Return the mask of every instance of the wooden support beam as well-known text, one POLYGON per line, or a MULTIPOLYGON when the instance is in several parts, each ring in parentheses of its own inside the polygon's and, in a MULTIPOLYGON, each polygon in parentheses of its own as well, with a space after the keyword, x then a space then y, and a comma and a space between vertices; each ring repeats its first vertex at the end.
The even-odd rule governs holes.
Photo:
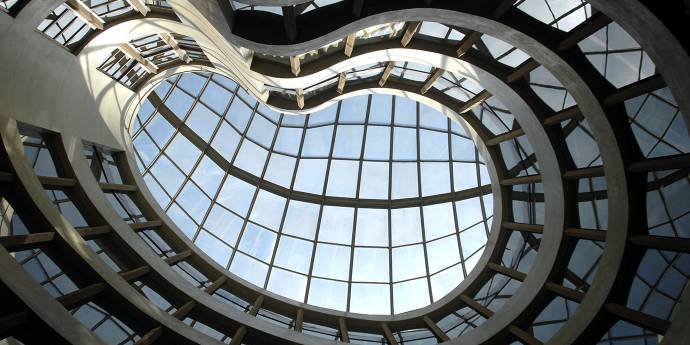
POLYGON ((525 280, 527 276, 528 275, 524 273, 510 268, 505 267, 495 263, 488 263, 487 267, 492 270, 496 272, 506 276, 512 278, 521 282, 525 280))
POLYGON ((145 4, 144 0, 126 0, 130 5, 133 8, 138 12, 145 16, 150 12, 150 8, 145 4))
POLYGON ((569 228, 565 230, 565 235, 572 238, 592 240, 595 241, 605 241, 606 235, 606 231, 590 229, 574 228, 569 228))
POLYGON ((530 345, 541 345, 543 344, 540 340, 536 339, 533 335, 515 326, 511 325, 508 329, 511 334, 520 340, 523 344, 530 345))
POLYGON ((289 57, 290 63, 291 71, 295 77, 299 75, 301 71, 300 60, 299 56, 291 56, 289 57))
POLYGON ((605 305, 606 311, 622 320, 635 325, 652 331, 663 336, 665 334, 670 324, 667 320, 664 320, 617 304, 610 303, 605 305))
POLYGON ((136 192, 138 188, 134 185, 125 184, 121 184, 105 183, 101 182, 100 184, 99 182, 100 187, 103 191, 104 192, 110 192, 127 193, 136 192))
POLYGON ((512 83, 523 78, 529 74, 533 70, 539 67, 540 65, 538 62, 531 58, 528 59, 521 64, 516 67, 506 78, 506 83, 512 83))
POLYGON ((296 91, 296 99, 297 105, 299 109, 303 109, 305 104, 305 100, 303 90, 302 88, 297 88, 296 91))
POLYGON ((690 253, 690 239, 686 238, 673 237, 650 235, 634 235, 629 238, 630 243, 636 246, 647 248, 684 253, 690 253))
POLYGON ((522 135, 524 135, 524 133, 523 129, 519 128, 493 137, 486 141, 486 145, 489 146, 494 146, 506 141, 511 140, 522 135))
POLYGON ((180 320, 182 320, 193 310, 196 305, 196 303, 194 300, 190 300, 178 308, 173 314, 174 317, 180 320))
POLYGON ((425 94, 427 91, 431 89, 438 79, 440 79, 445 72, 445 70, 438 68, 437 68, 433 74, 427 79, 425 83, 422 87, 421 90, 421 94, 425 94))
POLYGON ((582 114, 577 106, 573 106, 562 110, 548 117, 544 121, 544 126, 550 126, 560 124, 563 120, 578 118, 582 117, 582 114))
POLYGON ((444 342, 450 340, 449 336, 442 330, 438 326, 433 320, 426 315, 422 317, 428 329, 432 332, 439 342, 444 342))
POLYGON ((583 279, 577 275, 569 269, 565 271, 565 278, 578 288, 586 291, 589 289, 590 285, 583 279))
POLYGON ((158 228, 162 226, 162 221, 158 220, 152 220, 154 221, 141 222, 133 223, 129 224, 131 229, 138 232, 140 231, 158 228))
POLYGON ((179 44, 175 38, 169 33, 159 33, 159 35, 163 41, 173 49, 178 56, 180 60, 186 63, 191 63, 192 59, 189 56, 186 51, 180 48, 179 44))
POLYGON ((303 326, 304 313, 303 309, 298 309, 297 312, 295 319, 295 325, 294 327, 295 331, 300 332, 302 332, 303 326))
POLYGON ((82 238, 87 241, 109 234, 111 230, 110 226, 106 225, 101 226, 89 227, 80 228, 76 229, 82 238))
POLYGON ((150 267, 146 265, 131 270, 119 273, 122 278, 127 281, 132 281, 136 280, 149 273, 150 271, 150 267))
POLYGON ((105 22, 101 17, 97 14, 83 2, 79 0, 66 0, 65 5, 71 9, 75 14, 79 18, 94 30, 103 30, 105 22))
POLYGON ((344 54, 349 57, 351 57, 355 43, 356 33, 352 33, 345 37, 345 39, 344 54))
POLYGON ((164 261, 168 264, 172 266, 179 262, 184 260, 189 257, 192 253, 191 250, 187 250, 167 258, 164 261))
POLYGON ((54 232, 44 232, 42 233, 35 233, 24 235, 4 236, 0 238, 0 244, 9 252, 17 252, 37 248, 45 245, 53 241, 55 234, 54 232))
POLYGON ((339 340, 342 342, 349 343, 350 341, 348 330, 345 319, 341 317, 338 320, 338 326, 340 334, 341 339, 339 340))
POLYGON ((211 295, 215 293, 219 288, 223 286, 227 280, 227 277, 224 275, 222 275, 214 281, 210 286, 206 288, 205 292, 211 295))
POLYGON ((352 11, 352 15, 356 18, 357 18, 361 17, 362 9, 363 11, 364 0, 354 0, 353 3, 352 11))
POLYGON ((537 183, 541 182, 541 175, 539 174, 535 174, 533 175, 529 175, 511 178, 507 178, 500 181, 501 185, 505 186, 509 186, 525 184, 537 183))
POLYGON ((560 51, 564 51, 575 47, 581 41, 603 28, 611 22, 611 19, 609 18, 601 12, 595 13, 589 18, 571 30, 570 31, 567 38, 560 42, 558 49, 560 51))
POLYGON ((339 77, 337 86, 337 90, 338 94, 342 94, 343 93, 346 81, 346 74, 345 72, 341 72, 339 75, 339 77))
POLYGON ((155 343, 155 341, 159 339, 163 332, 162 327, 159 326, 146 333, 144 336, 135 343, 135 345, 150 345, 154 343, 155 343))
POLYGON ((241 345, 244 337, 246 336, 247 331, 246 326, 240 326, 233 335, 231 340, 230 345, 241 345))
POLYGON ((264 295, 259 295, 252 305, 249 311, 249 314, 253 316, 256 316, 260 310, 264 300, 264 295))
POLYGON ((297 36, 297 32, 296 19, 297 14, 294 6, 283 6, 282 9, 284 27, 286 35, 288 41, 293 42, 297 36))
POLYGON ((149 61, 145 59, 135 47, 129 42, 125 42, 119 46, 120 50, 128 56, 136 61, 144 67, 149 73, 154 74, 158 72, 158 68, 149 61))
POLYGON ((514 222, 503 222, 502 225, 503 228, 513 230, 532 233, 542 233, 543 231, 543 225, 537 224, 516 223, 514 222))
POLYGON ((603 166, 594 166, 596 167, 583 168, 566 171, 563 175, 565 179, 571 180, 585 178, 600 177, 605 175, 603 166))
POLYGON ((486 90, 484 90, 473 97, 464 103, 464 105, 460 107, 461 108, 457 111, 461 114, 463 114, 469 111, 475 107, 480 105, 481 103, 487 99, 492 96, 490 92, 486 90))
POLYGON ((410 42, 413 37, 419 29, 421 25, 421 22, 415 21, 413 22, 408 22, 407 25, 406 29, 401 40, 402 47, 406 47, 410 42))
POLYGON ((546 282, 545 286, 547 290, 557 295, 565 298, 575 302, 581 303, 584 298, 585 294, 584 292, 566 287, 556 283, 550 282, 546 282))
POLYGON ((96 283, 56 298, 56 300, 62 304, 67 310, 71 310, 79 307, 87 303, 92 300, 95 296, 104 291, 105 287, 105 283, 96 283))
POLYGON ((38 176, 39 181, 45 189, 55 189, 60 190, 67 189, 75 187, 77 183, 76 179, 70 178, 57 177, 45 176, 38 176))
POLYGON ((389 345, 398 345, 398 343, 390 329, 387 325, 386 323, 381 323, 381 328, 383 332, 384 337, 387 341, 389 345))
POLYGON ((690 154, 679 154, 677 155, 647 159, 643 161, 632 163, 628 168, 629 171, 637 173, 643 173, 655 171, 680 169, 685 168, 690 168, 690 154))
POLYGON ((482 316, 487 319, 491 317, 493 315, 493 311, 492 311, 478 302, 472 298, 466 295, 462 294, 460 297, 461 301, 467 305, 469 307, 477 312, 482 316))
POLYGON ((623 87, 606 97, 603 101, 604 105, 614 105, 644 94, 663 88, 666 84, 662 76, 657 74, 623 87))
POLYGON ((390 76, 395 65, 395 62, 391 61, 390 60, 386 66, 386 67, 382 73, 381 79, 379 81, 379 86, 382 87, 384 86, 387 80, 390 76))
POLYGON ((26 324, 29 318, 29 312, 22 311, 0 316, 0 339, 10 335, 16 329, 26 324))
POLYGON ((467 53, 478 40, 480 40, 483 34, 481 32, 473 31, 469 31, 465 36, 459 43, 459 47, 456 52, 458 57, 461 57, 467 53))

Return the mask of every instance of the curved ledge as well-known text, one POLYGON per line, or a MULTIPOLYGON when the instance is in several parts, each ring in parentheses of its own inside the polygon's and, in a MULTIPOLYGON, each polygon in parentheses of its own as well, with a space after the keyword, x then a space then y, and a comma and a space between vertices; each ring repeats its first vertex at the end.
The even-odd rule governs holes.
POLYGON ((74 55, 79 55, 84 48, 88 46, 90 42, 104 32, 120 24, 133 20, 152 19, 150 18, 163 19, 167 19, 176 22, 181 22, 175 13, 175 12, 169 9, 158 7, 152 7, 150 12, 145 16, 138 12, 128 13, 108 21, 104 26, 103 30, 96 30, 92 31, 74 46, 71 50, 74 55))
MULTIPOLYGON (((294 56, 316 49, 343 38, 349 34, 376 25, 394 22, 431 21, 468 28, 474 27, 486 20, 497 20, 496 10, 506 3, 502 0, 481 0, 467 1, 437 0, 432 2, 431 7, 420 7, 419 1, 411 0, 387 1, 383 0, 368 0, 361 16, 343 15, 351 12, 348 6, 349 2, 341 2, 314 10, 297 17, 296 24, 297 35, 294 40, 288 40, 282 16, 262 11, 235 11, 233 19, 233 29, 230 42, 257 52, 279 56, 294 56), (326 22, 322 18, 329 18, 326 22), (476 17, 471 20, 469 16, 476 17)), ((508 8, 506 16, 528 17, 530 21, 535 21, 532 17, 516 9, 508 8)), ((489 34, 497 29, 487 28, 477 31, 489 34)), ((540 22, 536 22, 541 26, 550 27, 540 22)))

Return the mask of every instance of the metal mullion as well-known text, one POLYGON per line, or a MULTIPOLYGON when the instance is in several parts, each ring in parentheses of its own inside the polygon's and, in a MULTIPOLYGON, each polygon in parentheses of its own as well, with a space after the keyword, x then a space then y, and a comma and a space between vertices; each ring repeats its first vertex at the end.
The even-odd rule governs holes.
MULTIPOLYGON (((342 101, 339 101, 337 105, 336 114, 333 123, 334 128, 333 129, 327 164, 327 167, 324 178, 324 184, 322 190, 322 198, 317 221, 317 226, 314 239, 315 243, 314 247, 312 251, 311 260, 307 279, 307 283, 305 296, 305 300, 307 300, 311 282, 316 251, 316 246, 321 227, 321 222, 324 208, 326 191, 327 189, 330 172, 330 164, 332 159, 336 136, 342 101)), ((352 262, 354 254, 354 229, 356 226, 356 208, 353 224, 353 232, 351 246, 350 266, 349 270, 348 289, 346 310, 349 310, 350 292, 350 287, 352 275, 352 262)), ((301 155, 306 135, 306 130, 309 118, 305 120, 305 130, 304 130, 299 154, 301 155)), ((294 180, 296 177, 296 167, 292 183, 294 184, 294 180)), ((290 191, 294 190, 294 185, 291 186, 290 191)))
MULTIPOLYGON (((490 231, 487 220, 486 207, 485 209, 483 194, 480 194, 479 197, 481 211, 486 235, 488 240, 490 233, 490 231)), ((481 172, 480 154, 479 150, 475 146, 476 173, 477 181, 478 185, 482 183, 481 179, 481 175, 480 170, 481 172)), ((486 149, 489 150, 489 148, 486 149)))
MULTIPOLYGON (((394 140, 395 118, 395 100, 397 96, 392 96, 391 98, 389 130, 389 152, 388 161, 389 165, 388 186, 388 192, 389 208, 388 213, 389 235, 389 258, 389 282, 390 286, 389 291, 390 296, 389 297, 390 309, 392 315, 394 307, 393 291, 392 260, 392 230, 391 226, 392 222, 392 188, 393 180, 392 182, 393 160, 394 140)), ((420 222, 423 220, 420 216, 420 222)))
MULTIPOLYGON (((262 170, 260 178, 253 195, 246 215, 243 217, 243 224, 235 244, 234 249, 229 260, 227 268, 229 270, 231 264, 237 251, 239 250, 239 246, 248 222, 256 200, 261 189, 261 183, 267 167, 269 158, 267 156, 267 159, 262 170)), ((252 113, 245 129, 242 133, 241 139, 236 149, 230 165, 232 166, 247 135, 250 127, 256 115, 259 103, 257 101, 252 109, 252 113)), ((266 276, 264 281, 268 281, 268 276, 266 276)), ((262 263, 264 262, 258 259, 257 260, 262 263)), ((240 101, 243 101, 240 96, 240 101)), ((250 254, 249 256, 253 258, 250 254)))
MULTIPOLYGON (((206 145, 206 149, 200 150, 200 154, 195 163, 188 174, 185 174, 185 178, 175 194, 171 198, 171 200, 166 208, 166 210, 174 204, 187 183, 193 179, 191 178, 193 174, 199 166, 201 162, 206 155, 206 150, 210 144, 210 139, 206 145)), ((199 94, 195 99, 188 113, 185 117, 185 119, 181 122, 180 126, 186 126, 185 122, 188 118, 201 97, 204 93, 211 79, 211 75, 209 75, 206 80, 199 94)), ((218 123, 212 134, 211 139, 215 136, 220 127, 221 127, 224 116, 219 116, 218 123)), ((194 236, 193 235, 192 241, 194 241, 198 235, 203 225, 203 223, 206 219, 206 216, 204 216, 199 224, 194 236)), ((166 150, 169 145, 178 133, 187 139, 185 135, 178 129, 181 127, 178 127, 177 132, 171 137, 170 141, 166 145, 166 150)), ((181 207, 180 208, 186 215, 190 217, 195 224, 196 220, 188 214, 188 212, 181 207)), ((192 182, 204 195, 208 197, 202 188, 201 188, 192 181, 192 182)), ((171 159, 170 162, 182 172, 183 170, 171 159)), ((211 111, 216 115, 218 115, 215 111, 211 111)), ((152 163, 151 167, 154 165, 152 163)), ((211 207, 213 204, 211 202, 211 207)), ((209 211, 211 208, 209 206, 209 211)), ((208 210, 206 213, 208 214, 208 210)))
MULTIPOLYGON (((287 202, 283 211, 283 216, 280 222, 279 234, 282 234, 288 209, 290 205, 292 194, 297 176, 297 170, 299 167, 299 162, 307 131, 307 123, 309 119, 309 115, 306 115, 302 127, 302 136, 301 136, 294 167, 290 181, 290 187, 287 198, 287 202)), ((314 240, 311 240, 314 246, 312 253, 311 260, 309 264, 309 273, 307 276, 307 285, 305 289, 303 302, 307 300, 309 296, 309 287, 311 280, 311 269, 313 265, 320 223, 321 222, 320 213, 324 205, 320 205, 319 212, 319 217, 316 226, 316 232, 314 236, 314 240)), ((276 238, 276 244, 275 251, 272 256, 268 274, 272 272, 277 251, 280 237, 276 238)), ((282 123, 285 118, 286 114, 281 114, 275 136, 274 141, 275 141, 281 128, 283 128, 282 123)), ((291 238, 297 238, 287 234, 286 235, 291 238)), ((267 119, 272 123, 273 120, 267 119)), ((300 128, 298 127, 288 127, 291 128, 300 128)), ((303 273, 296 272, 298 273, 303 275, 303 273)), ((271 154, 274 153, 272 149, 271 154)), ((270 154, 268 159, 270 160, 270 154)))
MULTIPOLYGON (((206 152, 210 146, 210 144, 216 135, 218 130, 222 125, 222 123, 227 115, 230 106, 234 101, 236 94, 235 92, 231 92, 232 96, 226 107, 224 114, 219 116, 220 118, 218 124, 214 130, 205 150, 203 150, 198 161, 190 172, 188 176, 186 176, 185 180, 180 188, 180 190, 198 167, 199 162, 206 156, 206 152)), ((203 190, 202 188, 198 188, 210 199, 211 202, 209 207, 201 221, 198 228, 193 237, 191 241, 195 241, 203 226, 211 210, 216 203, 217 197, 228 175, 227 171, 226 171, 213 198, 209 197, 203 190)), ((209 75, 198 97, 195 97, 195 102, 190 109, 190 114, 196 103, 203 95, 211 79, 212 79, 212 75, 209 75)), ((166 94, 165 99, 167 99, 172 93, 181 77, 178 77, 175 82, 166 94)), ((174 138, 177 133, 179 133, 179 126, 176 132, 171 137, 170 142, 174 138)), ((171 197, 170 205, 174 202, 176 198, 171 197)), ((150 175, 160 184, 154 176, 151 173, 150 175)), ((161 183, 161 188, 167 193, 161 183)), ((184 125, 184 121, 181 122, 181 126, 184 125)), ((211 109, 214 114, 219 115, 216 113, 211 109)), ((187 213, 183 209, 183 212, 187 213)), ((183 92, 185 91, 180 88, 183 92)), ((150 117, 153 118, 155 115, 150 117)), ((151 168, 153 165, 151 163, 151 168)))
MULTIPOLYGON (((282 233, 284 224, 290 204, 291 196, 293 190, 291 187, 290 189, 286 198, 285 196, 286 201, 279 226, 276 232, 277 234, 276 241, 268 266, 267 278, 264 283, 264 289, 267 289, 269 280, 272 273, 279 244, 282 237, 282 233)), ((278 134, 281 128, 280 124, 286 115, 281 114, 276 128, 267 159, 266 166, 266 170, 270 161, 278 134)), ((307 297, 309 284, 309 276, 307 276, 307 285, 305 289, 305 294, 303 297, 302 301, 305 301, 307 297)), ((295 182, 297 167, 295 167, 291 181, 291 186, 295 182)), ((272 123, 272 121, 264 116, 260 112, 260 115, 272 123)), ((294 270, 288 270, 288 271, 304 275, 303 273, 292 271, 294 270)), ((303 131, 302 136, 304 137, 306 131, 303 131)), ((315 243, 312 252, 315 252, 315 243)))
MULTIPOLYGON (((156 107, 153 112, 145 121, 141 122, 138 115, 133 121, 138 121, 141 127, 131 135, 132 139, 133 140, 139 137, 144 130, 146 129, 156 116, 156 115, 160 115, 158 111, 158 107, 156 107)), ((162 84, 166 83, 170 84, 170 88, 166 93, 161 100, 161 104, 165 104, 165 100, 167 100, 169 96, 175 88, 175 84, 167 82, 167 80, 162 82, 159 86, 162 84)), ((158 146, 154 140, 154 145, 158 146)), ((153 92, 155 93, 155 89, 153 92)), ((130 126, 131 129, 131 123, 130 126)))
MULTIPOLYGON (((592 198, 591 202, 594 216, 594 221, 596 225, 596 229, 602 229, 601 225, 599 221, 599 213, 597 209, 596 200, 597 202, 596 195, 593 195, 592 198)), ((594 186, 592 180, 594 179, 590 178, 587 178, 587 182, 589 186, 590 192, 594 192, 594 186)), ((579 216, 578 218, 578 225, 579 223, 579 216)))
MULTIPOLYGON (((674 219, 672 215, 670 214, 668 204, 667 198, 664 192, 664 188, 659 188, 658 192, 660 195, 662 206, 663 204, 664 213, 666 216, 675 235, 678 237, 678 232, 674 223, 674 219)), ((654 174, 656 178, 657 173, 655 172, 654 174)), ((649 233, 649 229, 647 229, 647 233, 649 233)), ((679 218, 678 219, 682 218, 682 214, 679 218)))
MULTIPOLYGON (((424 218, 424 213, 422 199, 423 194, 422 191, 422 185, 421 164, 420 160, 421 154, 420 133, 421 129, 419 128, 420 118, 420 107, 419 102, 416 102, 416 121, 417 125, 416 134, 417 168, 418 176, 417 180, 419 192, 421 228, 422 242, 425 244, 422 246, 424 254, 426 276, 428 291, 429 302, 433 301, 428 262, 428 255, 426 245, 427 241, 426 240, 424 218)), ((452 186, 453 181, 450 182, 452 186)), ((392 271, 391 276, 392 278, 392 271)))
MULTIPOLYGON (((366 138, 369 125, 369 119, 371 107, 371 103, 374 96, 370 94, 367 99, 367 106, 365 110, 365 117, 363 127, 363 132, 362 141, 360 149, 358 174, 357 179, 357 183, 355 199, 357 200, 359 205, 361 190, 362 173, 364 161, 364 155, 366 142, 366 138)), ((390 267, 391 235, 390 204, 387 211, 388 227, 388 240, 389 244, 388 248, 389 252, 389 276, 391 271, 390 267)), ((355 237, 353 229, 352 244, 351 263, 350 272, 353 272, 354 259, 355 237)), ((392 297, 392 288, 389 288, 389 293, 392 297)), ((392 287, 391 281, 389 277, 389 286, 392 287)), ((355 206, 355 210, 359 210, 359 206, 355 206)), ((356 227, 356 222, 353 222, 353 227, 356 227)), ((390 308, 392 311, 392 302, 390 308)), ((349 298, 349 291, 348 292, 348 300, 349 298)), ((350 282, 351 284, 351 277, 350 282)), ((349 302, 348 307, 349 309, 349 302)))
MULTIPOLYGON (((454 216, 453 222, 455 226, 454 232, 457 240, 460 261, 460 265, 462 270, 463 276, 463 281, 467 275, 467 271, 465 265, 465 260, 461 243, 459 225, 457 219, 457 210, 455 206, 455 202, 452 202, 453 218, 454 216)), ((454 135, 450 129, 452 124, 451 123, 452 120, 449 117, 447 124, 449 129, 448 134, 448 147, 450 172, 451 186, 451 191, 455 193, 454 178, 454 166, 452 144, 452 136, 454 135)), ((476 168, 477 186, 481 186, 479 179, 479 169, 477 166, 476 168)), ((475 153, 475 164, 478 164, 478 160, 475 153)), ((475 150, 476 153, 476 147, 475 150)))
MULTIPOLYGON (((188 111, 180 121, 179 125, 175 127, 174 124, 166 120, 175 130, 171 136, 165 143, 163 147, 159 147, 157 143, 149 136, 154 145, 160 149, 158 155, 153 159, 148 167, 145 167, 144 171, 142 172, 142 176, 148 173, 152 167, 156 164, 160 157, 167 150, 169 146, 172 142, 176 135, 180 133, 180 127, 185 126, 185 122, 189 117, 197 102, 197 98, 192 96, 194 100, 188 111)), ((186 93, 182 88, 177 86, 181 78, 178 77, 175 81, 171 86, 166 95, 164 99, 162 99, 160 105, 156 106, 156 112, 158 112, 158 107, 162 105, 166 107, 165 103, 176 88, 184 93, 186 93)), ((152 115, 149 120, 150 121, 156 115, 152 115)), ((177 166, 172 159, 171 162, 177 166)), ((203 88, 207 85, 208 81, 207 81, 203 88)), ((146 131, 146 132, 148 136, 148 131, 146 131)), ((163 116, 164 120, 166 118, 163 116)), ((182 172, 182 169, 179 170, 182 172)))

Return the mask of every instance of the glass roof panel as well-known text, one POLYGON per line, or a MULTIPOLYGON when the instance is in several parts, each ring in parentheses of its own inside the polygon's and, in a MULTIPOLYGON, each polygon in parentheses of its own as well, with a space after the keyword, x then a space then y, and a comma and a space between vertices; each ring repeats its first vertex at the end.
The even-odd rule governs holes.
POLYGON ((393 314, 423 307, 452 290, 471 271, 486 243, 492 219, 492 196, 476 188, 490 183, 484 160, 462 127, 442 113, 409 99, 390 95, 368 95, 349 98, 308 115, 283 114, 260 104, 232 81, 219 75, 196 73, 168 78, 156 91, 162 102, 144 106, 131 135, 141 171, 156 199, 186 235, 217 262, 251 284, 296 301, 344 311, 374 314, 393 314))

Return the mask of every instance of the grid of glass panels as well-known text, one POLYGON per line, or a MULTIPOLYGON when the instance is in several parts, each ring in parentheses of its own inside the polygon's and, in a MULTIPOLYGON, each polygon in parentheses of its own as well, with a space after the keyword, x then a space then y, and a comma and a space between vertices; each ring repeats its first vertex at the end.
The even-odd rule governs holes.
POLYGON ((592 8, 586 1, 582 0, 520 0, 515 5, 517 8, 535 18, 549 25, 564 31, 569 31, 589 18, 592 14, 592 8))
MULTIPOLYGON (((61 4, 51 11, 47 16, 39 25, 37 29, 60 44, 70 49, 74 49, 81 42, 91 34, 94 30, 68 6, 64 4, 61 4)), ((121 18, 132 13, 136 13, 134 8, 125 0, 76 0, 82 2, 92 10, 97 15, 107 23, 113 20, 121 18)), ((144 3, 153 9, 160 8, 164 8, 169 9, 170 7, 166 0, 145 0, 144 3)))
POLYGON ((151 192, 175 223, 209 256, 248 282, 294 300, 328 308, 368 314, 398 313, 423 307, 440 298, 457 286, 475 265, 484 249, 492 217, 492 197, 478 192, 465 199, 454 197, 455 193, 490 184, 485 163, 463 128, 441 113, 409 99, 383 95, 353 97, 309 115, 280 114, 264 106, 230 80, 219 75, 187 73, 165 80, 155 91, 167 107, 184 123, 177 129, 148 101, 130 127, 140 169, 151 192), (342 207, 334 199, 376 200, 379 206, 342 207), (268 183, 285 188, 286 193, 276 194, 261 187, 268 183), (296 199, 297 192, 315 196, 321 203, 296 199), (245 173, 259 178, 258 187, 241 178, 245 173), (414 201, 404 207, 397 206, 402 199, 414 201), (431 197, 440 199, 421 205, 431 197), (220 156, 227 164, 217 164, 220 156))
POLYGON ((24 7, 28 2, 30 0, 0 0, 0 12, 5 12, 13 16, 16 16, 20 9, 24 7))

